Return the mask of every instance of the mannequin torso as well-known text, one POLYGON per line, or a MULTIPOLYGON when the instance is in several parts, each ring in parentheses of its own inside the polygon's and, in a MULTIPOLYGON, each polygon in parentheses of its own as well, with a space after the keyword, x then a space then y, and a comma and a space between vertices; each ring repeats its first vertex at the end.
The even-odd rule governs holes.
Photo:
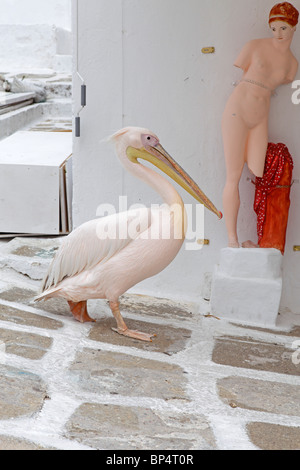
POLYGON ((283 84, 292 82, 294 80, 298 67, 298 63, 296 59, 289 48, 288 49, 276 47, 273 38, 251 40, 244 48, 234 65, 244 70, 244 74, 243 78, 247 78, 254 80, 263 84, 272 90, 283 84))

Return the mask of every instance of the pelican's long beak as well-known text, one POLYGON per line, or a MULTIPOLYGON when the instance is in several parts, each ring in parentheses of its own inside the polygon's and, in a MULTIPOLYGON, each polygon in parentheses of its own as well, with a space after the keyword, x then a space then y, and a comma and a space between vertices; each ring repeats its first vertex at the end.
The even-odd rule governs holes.
POLYGON ((136 149, 130 146, 127 150, 127 155, 130 160, 136 162, 139 157, 150 162, 170 177, 182 187, 199 202, 203 204, 209 210, 218 216, 219 220, 223 217, 222 213, 216 209, 214 205, 189 175, 185 171, 167 152, 159 143, 155 146, 146 146, 146 148, 136 149))

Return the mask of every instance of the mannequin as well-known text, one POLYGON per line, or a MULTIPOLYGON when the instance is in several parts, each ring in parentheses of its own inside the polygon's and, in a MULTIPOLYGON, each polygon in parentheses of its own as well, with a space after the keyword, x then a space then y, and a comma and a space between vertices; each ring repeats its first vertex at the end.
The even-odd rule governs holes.
MULTIPOLYGON (((240 203, 239 190, 239 183, 245 162, 253 174, 258 177, 263 176, 268 140, 268 121, 271 95, 278 86, 294 81, 298 68, 298 63, 290 49, 298 21, 299 13, 290 3, 286 2, 275 5, 272 9, 269 16, 269 24, 273 37, 249 41, 243 48, 234 65, 244 70, 242 78, 227 102, 222 119, 222 132, 227 176, 223 196, 223 205, 228 238, 228 246, 234 248, 240 248, 237 232, 237 222, 240 203)), ((259 247, 255 243, 249 241, 242 243, 242 247, 259 247)))

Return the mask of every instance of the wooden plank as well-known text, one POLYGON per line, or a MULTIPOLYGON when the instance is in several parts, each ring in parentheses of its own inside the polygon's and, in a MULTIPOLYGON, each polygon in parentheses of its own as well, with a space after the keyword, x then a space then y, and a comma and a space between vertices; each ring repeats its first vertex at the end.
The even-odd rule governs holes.
POLYGON ((68 229, 68 216, 67 199, 66 188, 65 171, 65 167, 63 166, 59 168, 59 196, 60 202, 59 206, 60 210, 60 233, 64 234, 67 233, 68 229))
POLYGON ((66 162, 65 163, 65 168, 66 188, 67 196, 68 218, 68 230, 72 232, 72 227, 73 223, 72 218, 72 214, 73 192, 73 163, 72 158, 68 158, 66 162))
POLYGON ((31 99, 15 105, 11 105, 0 107, 0 115, 6 114, 8 113, 16 110, 30 105, 33 104, 33 99, 31 99))

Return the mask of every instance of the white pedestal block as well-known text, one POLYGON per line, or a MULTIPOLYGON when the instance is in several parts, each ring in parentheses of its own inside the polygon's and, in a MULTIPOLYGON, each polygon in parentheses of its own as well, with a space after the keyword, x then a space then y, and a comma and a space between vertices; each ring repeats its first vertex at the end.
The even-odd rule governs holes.
POLYGON ((42 132, 29 130, 27 131, 19 131, 0 142, 0 237, 19 234, 56 235, 68 233, 71 229, 72 175, 72 132, 42 132))
POLYGON ((225 248, 221 250, 220 262, 215 268, 212 280, 211 303, 211 313, 216 316, 240 323, 266 327, 275 327, 280 303, 282 288, 282 267, 283 257, 279 250, 258 248, 259 249, 229 248, 225 248))

